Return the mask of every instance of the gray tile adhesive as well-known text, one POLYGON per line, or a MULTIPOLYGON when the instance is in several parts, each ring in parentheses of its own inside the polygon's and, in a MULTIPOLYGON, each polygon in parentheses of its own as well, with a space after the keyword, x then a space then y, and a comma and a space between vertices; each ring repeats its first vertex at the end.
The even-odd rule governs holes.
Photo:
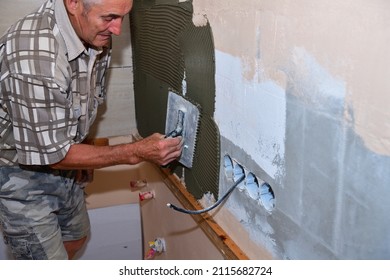
MULTIPOLYGON (((174 0, 135 0, 130 17, 132 39, 134 74, 134 87, 137 125, 139 133, 144 137, 156 131, 164 134, 167 106, 168 91, 172 90, 180 95, 184 92, 182 87, 184 76, 186 81, 186 98, 198 104, 200 108, 200 120, 192 169, 184 168, 185 182, 188 191, 198 199, 205 193, 209 191, 218 197, 220 159, 220 137, 218 128, 213 119, 215 108, 215 65, 214 46, 211 28, 209 24, 199 27, 195 26, 192 21, 193 10, 191 1, 181 2, 174 0)), ((182 165, 178 165, 172 170, 181 177, 183 171, 182 165)))

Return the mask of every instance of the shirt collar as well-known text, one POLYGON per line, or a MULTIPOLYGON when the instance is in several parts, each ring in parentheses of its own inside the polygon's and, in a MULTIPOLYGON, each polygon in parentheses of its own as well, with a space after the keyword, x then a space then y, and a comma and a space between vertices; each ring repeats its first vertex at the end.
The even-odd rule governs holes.
POLYGON ((55 12, 55 16, 59 30, 64 40, 66 47, 68 55, 68 60, 71 61, 75 59, 82 53, 86 50, 84 45, 76 33, 69 19, 63 0, 55 0, 54 6, 55 12))

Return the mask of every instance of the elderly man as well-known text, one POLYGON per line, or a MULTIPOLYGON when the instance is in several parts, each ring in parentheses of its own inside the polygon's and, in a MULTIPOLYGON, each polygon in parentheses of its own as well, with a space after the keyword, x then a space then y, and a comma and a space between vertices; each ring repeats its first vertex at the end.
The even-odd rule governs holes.
POLYGON ((111 36, 120 34, 122 21, 132 8, 132 0, 48 0, 35 12, 28 15, 12 25, 0 40, 0 221, 5 241, 10 247, 15 259, 71 259, 84 243, 89 231, 89 222, 84 199, 84 191, 76 181, 77 170, 98 168, 120 164, 134 164, 144 161, 150 161, 163 166, 181 155, 182 143, 180 138, 167 138, 157 133, 133 143, 113 146, 91 146, 83 143, 95 118, 98 105, 103 102, 106 93, 105 78, 110 59, 111 36))

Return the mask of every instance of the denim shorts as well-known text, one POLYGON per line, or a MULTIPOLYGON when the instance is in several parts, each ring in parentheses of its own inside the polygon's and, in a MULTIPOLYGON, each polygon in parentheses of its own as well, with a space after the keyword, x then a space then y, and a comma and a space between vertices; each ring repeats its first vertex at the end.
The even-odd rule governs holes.
POLYGON ((48 167, 24 166, 3 167, 3 165, 0 169, 0 222, 5 242, 10 248, 15 259, 68 259, 67 253, 62 241, 78 240, 88 235, 90 229, 90 225, 85 203, 84 190, 75 181, 76 171, 55 170, 48 167))

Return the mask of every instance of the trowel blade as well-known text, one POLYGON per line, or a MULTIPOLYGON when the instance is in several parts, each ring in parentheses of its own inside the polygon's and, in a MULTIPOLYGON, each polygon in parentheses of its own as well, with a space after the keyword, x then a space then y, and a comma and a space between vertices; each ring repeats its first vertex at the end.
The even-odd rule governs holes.
POLYGON ((183 146, 183 150, 180 158, 178 161, 186 167, 188 168, 192 168, 193 160, 195 149, 198 126, 200 115, 199 107, 188 100, 184 97, 174 92, 169 91, 168 96, 167 113, 166 120, 165 133, 167 134, 174 130, 177 124, 178 120, 178 110, 184 112, 183 132, 182 135, 184 141, 183 146))

